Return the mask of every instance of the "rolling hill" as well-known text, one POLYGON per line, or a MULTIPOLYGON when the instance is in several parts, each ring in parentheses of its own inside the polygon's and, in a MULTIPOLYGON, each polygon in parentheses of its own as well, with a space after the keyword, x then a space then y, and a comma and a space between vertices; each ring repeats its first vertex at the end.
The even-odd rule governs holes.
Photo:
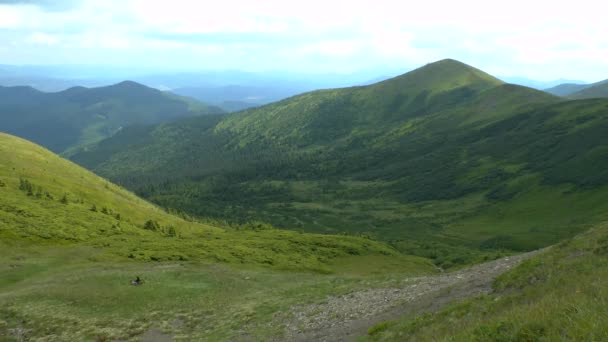
POLYGON ((43 148, 23 139, 0 133, 0 306, 0 341, 54 339, 60 341, 149 339, 148 335, 164 335, 153 329, 174 330, 189 339, 233 340, 241 334, 243 327, 249 326, 254 334, 262 337, 279 333, 269 328, 253 329, 253 322, 264 328, 276 312, 336 293, 345 293, 364 286, 380 286, 396 276, 432 274, 436 272, 429 260, 402 255, 385 244, 361 237, 317 235, 277 230, 263 224, 253 222, 243 226, 219 228, 174 216, 43 148), (137 275, 145 281, 141 287, 128 285, 137 275))
POLYGON ((566 101, 529 88, 506 84, 477 69, 453 60, 444 60, 395 78, 369 86, 317 91, 290 98, 277 103, 220 118, 195 118, 162 125, 123 131, 87 152, 76 155, 73 160, 111 179, 162 206, 200 216, 235 221, 263 220, 279 227, 311 232, 330 233, 348 232, 367 235, 390 242, 402 251, 433 258, 436 264, 447 267, 479 260, 487 252, 498 250, 532 250, 570 237, 605 218, 607 177, 604 170, 605 128, 608 100, 566 101))
POLYGON ((317 259, 311 265, 320 261, 326 248, 334 257, 339 255, 339 245, 356 254, 365 254, 368 249, 372 253, 395 254, 394 250, 384 245, 365 239, 350 237, 330 237, 318 235, 302 235, 287 231, 277 231, 260 224, 251 223, 240 230, 219 228, 186 220, 170 214, 111 183, 31 142, 0 132, 0 175, 2 195, 0 201, 0 243, 10 246, 29 245, 74 245, 105 246, 110 257, 122 257, 137 260, 204 260, 273 265, 280 266, 284 262, 306 265, 306 258, 317 259), (306 257, 308 238, 316 252, 306 257), (292 259, 283 252, 282 248, 295 252, 292 259), (264 252, 265 247, 273 247, 273 251, 264 252), (273 259, 272 254, 284 259, 273 259), (298 249, 304 253, 298 256, 298 249))
POLYGON ((127 81, 111 86, 96 88, 75 87, 56 93, 44 93, 29 87, 0 87, 0 130, 32 140, 58 153, 72 153, 76 150, 111 136, 123 128, 130 125, 156 124, 173 120, 182 117, 223 113, 220 109, 202 104, 190 99, 180 97, 127 81))
POLYGON ((272 340, 306 336, 312 325, 330 322, 359 324, 358 317, 405 315, 370 328, 361 340, 380 341, 409 340, 605 340, 608 227, 608 141, 608 99, 563 100, 529 88, 506 84, 476 69, 453 60, 444 60, 376 85, 311 92, 267 106, 225 116, 196 116, 158 125, 129 126, 72 158, 167 208, 171 213, 29 141, 0 132, 0 340, 272 340), (559 242, 493 281, 498 265, 516 258, 503 255, 545 246, 559 242), (444 268, 497 259, 475 268, 440 273, 429 260, 444 268), (201 224, 189 214, 217 218, 201 224), (128 285, 136 275, 144 278, 144 286, 128 285), (298 232, 274 229, 257 218, 298 232), (458 281, 470 287, 461 296, 458 281), (370 239, 366 235, 385 240, 393 246, 370 239), (427 257, 405 256, 397 250, 427 257), (374 311, 381 302, 387 311, 374 311))
POLYGON ((574 99, 578 99, 601 98, 608 98, 608 81, 605 81, 574 93, 570 94, 567 98, 574 99))
MULTIPOLYGON (((589 88, 595 87, 596 86, 600 86, 608 83, 608 79, 604 81, 601 81, 596 83, 588 84, 583 84, 567 83, 561 84, 551 88, 544 90, 547 92, 554 95, 564 97, 571 97, 580 92, 582 92, 589 88)), ((588 97, 582 96, 584 97, 574 97, 577 98, 583 98, 602 97, 606 96, 594 96, 588 97)))
MULTIPOLYGON (((309 331, 310 327, 289 324, 324 316, 319 309, 352 310, 351 305, 382 303, 388 308, 387 297, 406 298, 404 294, 419 293, 413 303, 403 302, 406 316, 371 327, 361 341, 433 340, 564 339, 605 339, 606 257, 608 230, 605 223, 579 236, 564 241, 499 277, 491 294, 481 297, 457 296, 458 290, 446 291, 441 282, 468 277, 486 277, 475 268, 454 273, 436 273, 428 260, 400 255, 388 246, 365 238, 305 234, 275 230, 256 223, 236 228, 218 228, 173 216, 39 146, 14 136, 0 134, 0 298, 0 337, 4 340, 168 340, 176 338, 196 340, 285 339, 287 332, 309 331), (144 280, 142 287, 128 285, 136 275, 144 280)), ((358 323, 352 318, 330 316, 330 322, 358 323)), ((352 314, 365 316, 370 307, 363 307, 352 314)))

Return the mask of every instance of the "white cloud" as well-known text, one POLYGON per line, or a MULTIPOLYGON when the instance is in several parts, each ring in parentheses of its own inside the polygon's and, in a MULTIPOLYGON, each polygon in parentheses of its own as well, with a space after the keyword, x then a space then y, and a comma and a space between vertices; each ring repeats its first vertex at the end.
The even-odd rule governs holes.
MULTIPOLYGON (((608 34, 608 22, 604 17, 604 4, 598 0, 556 1, 515 0, 499 3, 491 1, 469 0, 452 1, 444 0, 416 2, 388 0, 310 0, 305 2, 291 0, 226 0, 219 2, 184 0, 161 1, 139 0, 86 0, 52 11, 30 5, 8 6, 0 4, 0 34, 4 29, 0 44, 34 45, 50 49, 37 55, 45 57, 49 54, 79 56, 79 48, 98 52, 91 57, 103 62, 119 48, 125 55, 124 60, 136 63, 175 63, 190 67, 250 69, 336 69, 349 70, 390 66, 403 68, 412 67, 440 58, 450 57, 460 59, 495 73, 523 74, 544 79, 561 77, 589 79, 608 78, 608 34), (141 61, 138 56, 155 56, 141 61)), ((10 63, 20 59, 35 60, 35 56, 23 56, 33 50, 22 50, 0 58, 0 63, 10 63)))
POLYGON ((39 32, 37 32, 30 35, 27 40, 32 43, 37 44, 41 44, 51 46, 56 45, 60 42, 60 38, 58 36, 39 32))
POLYGON ((22 12, 17 8, 13 6, 0 5, 0 28, 5 29, 12 29, 16 28, 20 26, 22 21, 22 12))

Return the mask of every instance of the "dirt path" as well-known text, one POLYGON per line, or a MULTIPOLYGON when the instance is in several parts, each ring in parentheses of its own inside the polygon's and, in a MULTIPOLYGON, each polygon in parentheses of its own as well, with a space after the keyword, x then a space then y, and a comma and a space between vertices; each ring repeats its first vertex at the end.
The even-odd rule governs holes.
POLYGON ((362 335, 366 335, 369 328, 381 322, 400 318, 412 314, 435 311, 456 300, 491 293, 494 278, 541 251, 536 251, 515 256, 500 259, 455 272, 451 272, 433 276, 420 277, 408 279, 404 285, 398 288, 369 289, 336 297, 330 297, 322 303, 293 307, 279 323, 285 326, 285 335, 276 341, 351 341, 362 335))

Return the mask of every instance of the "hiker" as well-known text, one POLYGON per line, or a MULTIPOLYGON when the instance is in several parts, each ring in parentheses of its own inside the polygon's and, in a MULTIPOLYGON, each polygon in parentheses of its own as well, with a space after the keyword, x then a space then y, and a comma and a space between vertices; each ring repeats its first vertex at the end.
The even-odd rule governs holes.
POLYGON ((139 276, 137 276, 135 280, 131 281, 131 285, 141 285, 143 283, 139 276))

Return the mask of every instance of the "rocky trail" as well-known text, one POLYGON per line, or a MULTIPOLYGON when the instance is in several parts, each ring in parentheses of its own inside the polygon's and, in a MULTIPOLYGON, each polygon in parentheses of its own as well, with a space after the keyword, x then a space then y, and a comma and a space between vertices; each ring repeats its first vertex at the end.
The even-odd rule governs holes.
POLYGON ((404 316, 436 311, 455 301, 492 292, 492 284, 496 277, 514 267, 523 261, 542 251, 541 250, 495 260, 458 271, 423 277, 409 278, 401 287, 368 289, 340 296, 330 297, 321 303, 293 307, 289 312, 277 318, 276 324, 285 325, 285 334, 275 341, 352 341, 361 336, 366 335, 369 328, 379 323, 404 317, 404 316))

